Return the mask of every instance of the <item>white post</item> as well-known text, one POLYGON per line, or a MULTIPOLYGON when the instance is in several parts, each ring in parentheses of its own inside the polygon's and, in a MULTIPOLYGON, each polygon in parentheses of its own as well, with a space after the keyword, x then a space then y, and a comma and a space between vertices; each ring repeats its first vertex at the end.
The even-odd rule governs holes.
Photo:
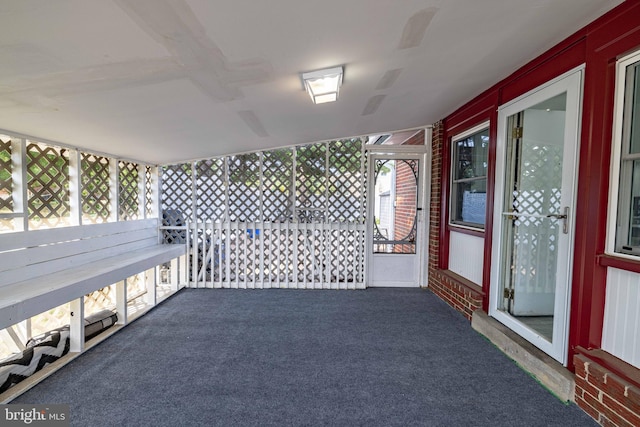
POLYGON ((110 158, 109 161, 109 191, 110 213, 108 220, 110 222, 114 222, 118 221, 119 215, 119 185, 118 162, 116 159, 110 158))
POLYGON ((80 298, 75 299, 70 302, 70 352, 80 353, 80 352, 84 351, 85 339, 84 314, 84 296, 78 297, 80 298))
POLYGON ((17 217, 14 222, 15 231, 23 231, 28 230, 28 202, 27 185, 28 181, 27 170, 26 141, 23 139, 12 139, 11 147, 12 155, 12 160, 13 208, 15 213, 22 213, 22 221, 19 221, 17 217))
POLYGON ((154 306, 157 304, 157 299, 156 286, 158 277, 156 273, 158 268, 152 268, 143 273, 146 289, 145 301, 147 305, 154 306))
POLYGON ((115 284, 116 298, 116 311, 118 319, 117 320, 117 324, 121 325, 125 325, 128 323, 127 304, 127 283, 126 279, 115 284))
POLYGON ((181 257, 172 259, 170 263, 170 283, 172 291, 177 291, 179 288, 179 283, 184 283, 183 275, 185 277, 186 263, 186 255, 181 257))
POLYGON ((136 164, 138 175, 138 218, 141 219, 146 217, 146 165, 142 164, 136 164))
POLYGON ((82 213, 81 190, 81 153, 77 150, 69 150, 69 193, 70 215, 70 225, 82 225, 82 213))

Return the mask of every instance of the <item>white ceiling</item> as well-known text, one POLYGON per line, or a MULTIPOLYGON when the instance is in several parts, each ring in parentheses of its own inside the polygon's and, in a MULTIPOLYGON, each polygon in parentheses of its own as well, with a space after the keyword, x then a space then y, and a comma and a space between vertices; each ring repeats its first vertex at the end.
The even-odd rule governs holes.
POLYGON ((352 136, 376 134, 428 125, 440 119, 545 50, 616 5, 623 0, 333 0, 322 1, 283 0, 0 0, 0 129, 54 141, 120 157, 160 164, 352 136), (344 64, 345 77, 338 102, 314 106, 303 88, 299 73, 344 64))

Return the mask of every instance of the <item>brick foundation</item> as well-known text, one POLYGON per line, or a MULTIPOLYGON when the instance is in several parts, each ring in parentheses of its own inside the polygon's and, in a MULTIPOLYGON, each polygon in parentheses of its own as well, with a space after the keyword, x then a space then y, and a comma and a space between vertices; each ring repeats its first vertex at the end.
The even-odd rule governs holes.
POLYGON ((638 375, 638 370, 601 350, 590 351, 579 349, 580 353, 574 356, 575 372, 575 403, 603 426, 612 426, 627 427, 640 426, 640 388, 637 382, 630 378, 625 378, 624 371, 632 372, 638 375))
POLYGON ((465 281, 463 278, 455 279, 455 275, 446 273, 441 270, 430 270, 429 285, 429 289, 455 309, 459 311, 470 321, 474 311, 482 308, 482 295, 476 292, 470 288, 461 283, 465 281))

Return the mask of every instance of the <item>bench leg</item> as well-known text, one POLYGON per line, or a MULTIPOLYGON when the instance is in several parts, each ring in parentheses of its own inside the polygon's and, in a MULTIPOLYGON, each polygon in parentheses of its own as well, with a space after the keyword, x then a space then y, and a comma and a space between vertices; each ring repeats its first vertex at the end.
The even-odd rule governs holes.
POLYGON ((84 317, 84 296, 71 301, 70 304, 70 352, 80 352, 84 351, 85 338, 84 317))
POLYGON ((120 325, 127 325, 127 287, 126 280, 118 282, 115 286, 116 294, 116 300, 117 324, 120 325))
POLYGON ((144 275, 146 290, 147 292, 145 298, 147 304, 151 306, 155 306, 157 302, 156 288, 158 273, 158 267, 145 271, 144 275))
POLYGON ((170 282, 172 291, 176 291, 179 289, 180 275, 184 267, 180 264, 181 257, 179 258, 175 258, 171 260, 170 267, 170 282))

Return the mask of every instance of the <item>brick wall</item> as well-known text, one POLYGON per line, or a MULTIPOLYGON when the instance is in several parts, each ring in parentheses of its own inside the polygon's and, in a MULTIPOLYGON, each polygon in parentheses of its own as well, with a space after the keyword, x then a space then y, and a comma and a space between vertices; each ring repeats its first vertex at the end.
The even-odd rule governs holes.
MULTIPOLYGON (((416 188, 416 178, 410 166, 406 163, 402 162, 398 162, 396 168, 396 183, 395 187, 396 201, 394 224, 395 239, 401 239, 409 235, 413 227, 416 215, 417 195, 416 188)), ((402 144, 404 145, 424 145, 424 140, 425 132, 422 129, 402 144)), ((410 245, 394 245, 394 252, 399 253, 412 253, 416 250, 410 245)))
MULTIPOLYGON (((410 165, 399 160, 396 164, 396 190, 395 188, 396 201, 394 221, 394 238, 399 240, 408 236, 412 231, 416 216, 417 188, 417 184, 415 176, 410 165)), ((415 253, 414 245, 394 245, 394 252, 401 253, 415 253)))
POLYGON ((482 308, 482 293, 475 290, 476 286, 460 276, 439 268, 440 246, 440 230, 442 210, 442 166, 444 141, 443 137, 444 127, 442 121, 433 125, 432 143, 431 186, 429 244, 428 268, 429 272, 429 289, 455 309, 461 312, 470 321, 473 311, 482 308))
POLYGON ((640 426, 640 388, 636 385, 603 366, 595 360, 584 354, 576 354, 574 357, 576 386, 575 391, 575 401, 580 407, 603 426, 615 426, 624 427, 640 426))

